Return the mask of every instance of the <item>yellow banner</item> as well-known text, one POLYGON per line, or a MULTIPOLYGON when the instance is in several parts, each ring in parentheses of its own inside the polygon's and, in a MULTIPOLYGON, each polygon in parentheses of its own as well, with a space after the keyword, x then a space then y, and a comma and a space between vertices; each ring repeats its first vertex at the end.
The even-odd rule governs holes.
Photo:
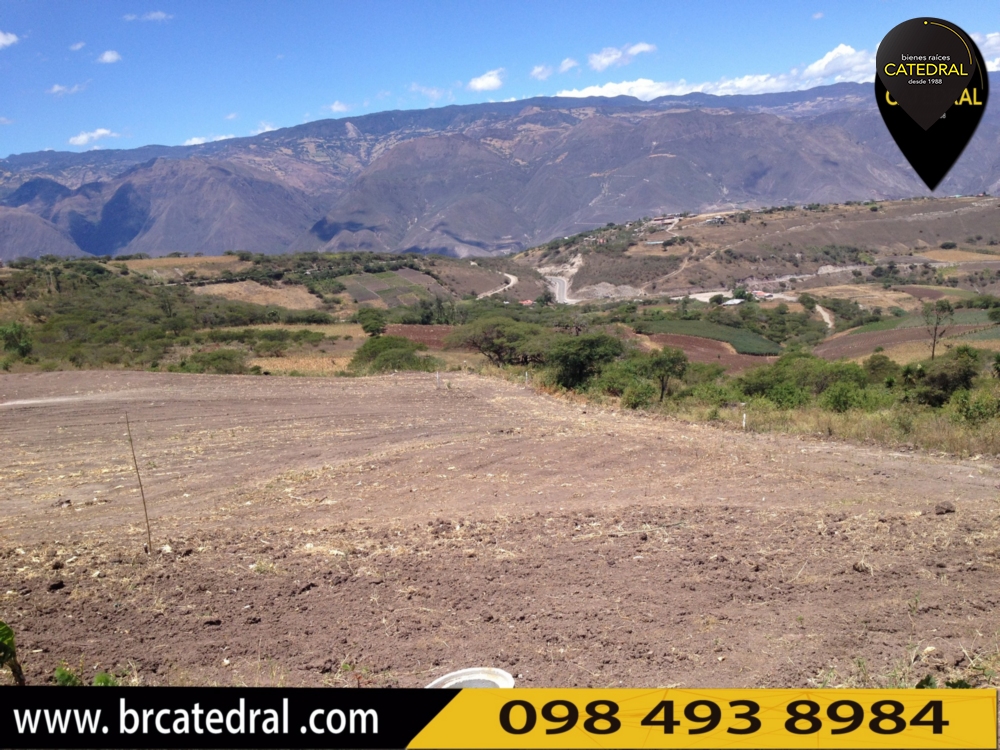
POLYGON ((997 748, 997 711, 995 690, 892 690, 582 689, 465 689, 414 738, 409 748, 675 748, 997 748))

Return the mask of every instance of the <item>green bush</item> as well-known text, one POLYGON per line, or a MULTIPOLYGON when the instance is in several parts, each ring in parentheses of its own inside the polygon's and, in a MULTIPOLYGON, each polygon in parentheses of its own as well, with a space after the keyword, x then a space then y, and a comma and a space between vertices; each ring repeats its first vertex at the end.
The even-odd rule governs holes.
POLYGON ((172 365, 169 369, 173 372, 231 374, 247 374, 246 353, 238 350, 230 349, 219 349, 214 351, 195 353, 177 365, 172 365))
POLYGON ((843 413, 855 408, 859 408, 864 402, 863 390, 854 382, 840 381, 835 383, 825 390, 820 399, 820 403, 822 407, 839 413, 843 413))
POLYGON ((18 322, 14 322, 4 326, 0 326, 0 340, 3 344, 3 350, 22 358, 27 356, 31 353, 33 346, 31 338, 28 329, 22 324, 18 322))
POLYGON ((608 363, 591 382, 589 388, 593 392, 616 397, 622 396, 629 387, 634 385, 644 378, 640 371, 641 363, 636 357, 608 363))
POLYGON ((810 354, 799 352, 790 352, 782 356, 773 364, 751 370, 738 379, 738 384, 746 396, 764 396, 777 404, 777 399, 786 398, 790 391, 786 388, 781 390, 782 395, 772 396, 780 386, 789 385, 811 395, 820 395, 835 383, 848 382, 862 389, 868 382, 868 376, 864 369, 854 363, 844 362, 828 362, 810 354))
POLYGON ((348 367, 351 371, 372 373, 413 370, 418 371, 433 371, 440 368, 442 363, 436 358, 418 356, 416 352, 428 349, 426 345, 417 343, 403 337, 395 336, 378 336, 368 339, 355 353, 348 367))
POLYGON ((1000 416, 1000 400, 991 394, 982 392, 977 393, 973 396, 968 390, 959 390, 952 396, 951 401, 955 406, 956 414, 962 419, 974 425, 978 425, 1000 416))
POLYGON ((387 327, 387 316, 383 310, 374 308, 364 308, 359 310, 356 316, 357 321, 368 336, 375 337, 382 335, 385 331, 387 327))
POLYGON ((650 381, 640 380, 632 383, 625 388, 621 398, 621 403, 622 407, 630 409, 636 409, 648 407, 653 402, 657 395, 657 388, 650 381))

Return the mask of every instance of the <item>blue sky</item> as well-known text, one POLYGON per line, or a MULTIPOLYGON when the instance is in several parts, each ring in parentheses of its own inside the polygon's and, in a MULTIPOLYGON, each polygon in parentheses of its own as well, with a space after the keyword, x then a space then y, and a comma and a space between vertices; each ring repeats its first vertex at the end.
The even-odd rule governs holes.
POLYGON ((557 94, 631 94, 644 99, 695 90, 726 94, 798 89, 839 80, 872 81, 875 52, 880 39, 898 22, 923 14, 943 16, 975 36, 992 70, 1000 69, 1000 2, 965 0, 961 3, 879 0, 860 2, 789 1, 751 2, 606 2, 573 1, 439 2, 243 0, 239 2, 152 0, 89 2, 42 0, 0 0, 0 156, 46 149, 132 148, 149 144, 177 145, 259 132, 313 120, 393 109, 408 109, 557 94))

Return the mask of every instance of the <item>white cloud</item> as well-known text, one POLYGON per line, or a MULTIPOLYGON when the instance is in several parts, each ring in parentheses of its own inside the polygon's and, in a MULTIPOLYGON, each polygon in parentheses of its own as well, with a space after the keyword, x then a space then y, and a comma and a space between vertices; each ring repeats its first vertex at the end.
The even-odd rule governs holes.
POLYGON ((81 41, 73 44, 68 48, 72 51, 79 51, 85 46, 85 42, 81 41))
POLYGON ((327 107, 331 112, 336 113, 340 113, 347 112, 350 108, 350 106, 338 100, 332 104, 327 107))
POLYGON ((216 142, 234 138, 236 138, 236 136, 232 134, 208 137, 193 137, 186 140, 182 145, 187 146, 202 145, 209 142, 216 142))
POLYGON ((227 120, 233 120, 237 119, 238 115, 238 113, 234 112, 225 116, 226 121, 227 120))
POLYGON ((544 81, 553 74, 553 67, 546 65, 536 65, 531 70, 530 75, 533 79, 544 81))
POLYGON ((0 49, 10 46, 16 43, 19 39, 15 34, 11 33, 4 32, 0 29, 0 49))
POLYGON ((89 132, 82 132, 78 135, 70 138, 68 142, 72 145, 77 146, 84 146, 99 139, 109 137, 117 138, 120 135, 105 128, 100 128, 89 132))
POLYGON ((505 68, 498 68, 487 72, 482 75, 470 80, 467 86, 469 90, 480 92, 483 91, 492 91, 501 88, 503 84, 503 79, 505 72, 505 68))
POLYGON ((142 21, 163 22, 172 19, 173 16, 162 11, 153 11, 140 16, 135 14, 128 14, 123 17, 123 20, 131 22, 132 21, 142 21))
POLYGON ((826 79, 832 77, 837 82, 848 80, 853 81, 873 79, 874 74, 875 60, 873 55, 864 50, 858 52, 848 45, 840 44, 821 58, 805 68, 802 74, 806 79, 821 78, 826 79))
POLYGON ((9 125, 13 124, 13 121, 8 119, 4 117, 0 117, 0 125, 9 125))
POLYGON ((819 20, 823 18, 825 13, 821 12, 817 12, 812 15, 812 19, 815 20, 819 20))
POLYGON ((613 65, 621 66, 630 64, 636 55, 656 51, 655 45, 641 42, 621 48, 607 47, 598 52, 588 55, 588 64, 594 70, 600 72, 613 65))
POLYGON ((875 55, 865 50, 858 51, 847 45, 841 44, 801 71, 794 69, 785 74, 751 74, 736 78, 724 78, 710 82, 690 83, 684 80, 659 82, 644 78, 631 81, 613 82, 583 88, 558 91, 557 96, 579 97, 628 95, 644 100, 670 95, 682 95, 694 92, 701 92, 719 95, 744 94, 754 94, 804 89, 826 84, 841 82, 870 82, 874 81, 875 55))
POLYGON ((564 73, 580 65, 577 61, 571 58, 567 57, 560 64, 559 69, 559 73, 564 73))
POLYGON ((422 86, 416 83, 411 83, 409 89, 411 92, 420 94, 435 102, 442 98, 447 93, 443 90, 438 88, 422 86))
POLYGON ((113 50, 107 50, 97 58, 97 62, 106 64, 115 63, 122 59, 119 53, 113 50))
POLYGON ((1000 71, 1000 32, 994 32, 986 34, 976 33, 970 34, 983 55, 988 72, 996 72, 1000 71), (991 60, 990 55, 996 55, 991 60))
POLYGON ((974 33, 971 36, 983 54, 984 58, 994 53, 1000 53, 1000 32, 993 32, 988 34, 974 33))
POLYGON ((588 61, 591 68, 597 71, 602 71, 622 58, 623 54, 618 48, 605 48, 599 53, 593 53, 588 56, 588 61))
POLYGON ((656 52, 656 46, 648 43, 641 42, 627 48, 626 52, 629 56, 633 56, 643 53, 652 52, 656 52))
POLYGON ((58 84, 54 84, 50 89, 46 90, 46 93, 57 96, 71 95, 84 90, 87 84, 75 84, 69 87, 58 84))
POLYGON ((273 131, 277 129, 275 125, 264 121, 261 121, 258 128, 256 130, 252 131, 252 135, 258 135, 264 133, 273 131))

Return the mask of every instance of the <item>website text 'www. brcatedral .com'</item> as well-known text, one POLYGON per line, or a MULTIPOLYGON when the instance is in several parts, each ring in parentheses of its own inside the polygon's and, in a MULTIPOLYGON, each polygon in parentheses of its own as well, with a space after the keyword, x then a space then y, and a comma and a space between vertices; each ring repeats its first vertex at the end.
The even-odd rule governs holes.
MULTIPOLYGON (((205 708, 196 702, 189 708, 130 708, 125 698, 120 698, 118 714, 112 720, 117 722, 118 734, 125 735, 287 735, 293 730, 289 721, 289 699, 282 699, 280 707, 247 707, 245 699, 241 698, 238 707, 226 711, 218 708, 205 708)), ((31 709, 14 709, 14 719, 18 734, 33 735, 40 731, 49 734, 109 734, 106 712, 101 709, 31 709)), ((375 709, 318 709, 311 710, 306 721, 297 730, 302 734, 322 735, 359 734, 378 734, 380 720, 375 709)))

